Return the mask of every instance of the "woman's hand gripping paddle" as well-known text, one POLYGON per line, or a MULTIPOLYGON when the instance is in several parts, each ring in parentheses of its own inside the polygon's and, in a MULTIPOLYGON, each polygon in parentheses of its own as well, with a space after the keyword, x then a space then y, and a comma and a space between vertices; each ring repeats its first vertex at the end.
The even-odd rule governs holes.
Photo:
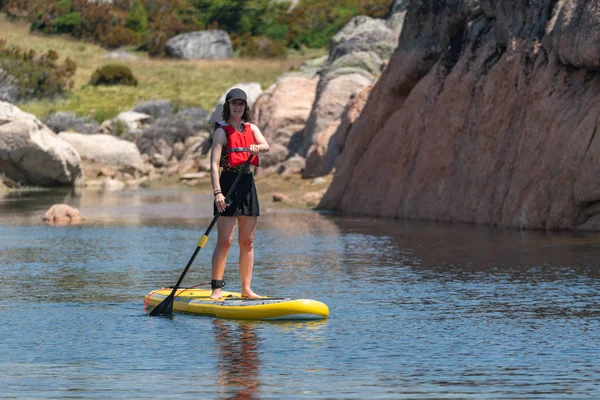
MULTIPOLYGON (((204 247, 208 240, 208 236, 215 224, 221 213, 220 211, 217 211, 212 221, 202 237, 200 239, 194 252, 170 294, 149 313, 149 316, 155 316, 168 315, 172 314, 173 304, 175 294, 197 255, 200 249, 204 247)), ((228 192, 224 203, 228 204, 236 186, 241 178, 244 172, 249 167, 251 160, 255 156, 251 155, 243 165, 242 169, 236 178, 228 192)))

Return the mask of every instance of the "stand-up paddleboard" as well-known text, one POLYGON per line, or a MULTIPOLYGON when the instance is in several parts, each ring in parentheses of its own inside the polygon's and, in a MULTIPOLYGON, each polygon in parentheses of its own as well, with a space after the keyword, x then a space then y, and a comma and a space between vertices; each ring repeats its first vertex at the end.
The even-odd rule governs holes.
MULTIPOLYGON (((240 293, 224 291, 222 292, 223 298, 218 300, 210 299, 211 290, 188 288, 181 288, 176 291, 173 303, 173 311, 229 319, 262 320, 312 320, 328 318, 329 309, 323 302, 307 299, 296 299, 273 297, 263 297, 256 299, 243 298, 240 293)), ((149 293, 146 297, 144 303, 148 313, 172 293, 173 288, 164 288, 149 293)))

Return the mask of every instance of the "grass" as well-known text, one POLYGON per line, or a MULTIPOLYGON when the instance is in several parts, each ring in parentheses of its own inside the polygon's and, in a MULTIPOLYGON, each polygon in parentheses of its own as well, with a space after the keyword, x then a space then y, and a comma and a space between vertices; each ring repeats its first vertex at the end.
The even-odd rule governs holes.
POLYGON ((181 60, 151 59, 146 53, 133 52, 138 58, 134 60, 116 60, 102 57, 108 51, 95 44, 78 41, 66 36, 47 36, 29 33, 29 24, 22 21, 11 22, 4 15, 0 15, 0 36, 10 44, 18 45, 23 49, 33 49, 39 52, 43 52, 53 49, 61 56, 59 63, 67 57, 76 61, 78 67, 75 79, 75 87, 62 99, 35 101, 19 104, 20 108, 41 118, 55 111, 71 111, 80 116, 90 115, 100 122, 113 117, 120 112, 131 109, 137 102, 148 100, 168 99, 180 105, 197 106, 207 110, 212 109, 223 92, 236 83, 247 82, 259 82, 265 91, 283 73, 295 69, 305 60, 325 54, 325 50, 320 50, 294 54, 283 60, 244 59, 236 58, 225 60, 181 60), (115 86, 92 86, 88 83, 94 71, 102 65, 117 63, 129 67, 140 83, 137 87, 115 86))

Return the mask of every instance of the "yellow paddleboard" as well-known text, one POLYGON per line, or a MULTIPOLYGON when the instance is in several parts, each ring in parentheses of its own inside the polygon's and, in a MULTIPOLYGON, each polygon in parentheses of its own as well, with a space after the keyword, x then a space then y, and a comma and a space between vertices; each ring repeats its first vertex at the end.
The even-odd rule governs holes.
MULTIPOLYGON (((263 297, 256 299, 243 298, 240 293, 223 291, 223 298, 218 300, 210 299, 211 291, 205 289, 181 288, 176 291, 173 303, 173 312, 179 312, 190 313, 207 316, 230 319, 259 320, 311 320, 328 318, 329 308, 323 303, 315 300, 268 297, 263 297)), ((146 297, 144 303, 148 313, 172 292, 172 288, 164 288, 149 293, 146 297)))

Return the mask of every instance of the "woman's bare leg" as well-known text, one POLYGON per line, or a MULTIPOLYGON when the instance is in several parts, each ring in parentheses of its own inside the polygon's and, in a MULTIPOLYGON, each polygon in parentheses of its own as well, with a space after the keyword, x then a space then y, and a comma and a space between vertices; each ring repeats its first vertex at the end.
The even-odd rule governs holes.
MULTIPOLYGON (((223 278, 226 264, 228 251, 232 244, 236 222, 236 217, 225 217, 221 216, 217 221, 218 239, 212 257, 212 280, 222 280, 223 278)), ((222 297, 221 289, 217 288, 212 291, 210 298, 217 299, 222 297)))
POLYGON ((253 245, 255 232, 257 224, 257 217, 240 216, 238 219, 238 240, 240 251, 239 264, 240 262, 241 293, 243 297, 256 298, 260 297, 251 290, 251 286, 254 258, 254 250, 253 245))

